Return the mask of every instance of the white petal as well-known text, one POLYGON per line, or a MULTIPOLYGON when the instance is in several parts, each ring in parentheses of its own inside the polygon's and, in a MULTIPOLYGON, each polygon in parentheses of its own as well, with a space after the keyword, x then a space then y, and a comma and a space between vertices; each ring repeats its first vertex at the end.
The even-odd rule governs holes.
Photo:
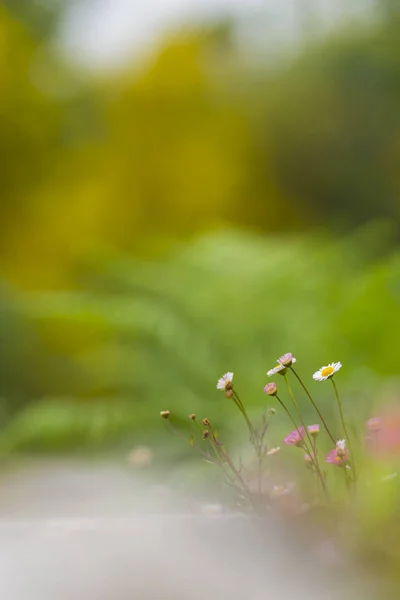
POLYGON ((281 368, 281 367, 282 366, 278 365, 272 369, 270 369, 267 373, 268 376, 271 376, 277 373, 281 368))

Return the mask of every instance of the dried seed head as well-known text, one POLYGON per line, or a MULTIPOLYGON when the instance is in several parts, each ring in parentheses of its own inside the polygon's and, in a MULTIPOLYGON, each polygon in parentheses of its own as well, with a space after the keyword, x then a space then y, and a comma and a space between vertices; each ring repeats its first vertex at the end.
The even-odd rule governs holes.
POLYGON ((192 414, 189 415, 189 419, 190 419, 194 421, 196 420, 196 415, 192 413, 192 414))
POLYGON ((210 422, 208 418, 205 418, 202 420, 202 424, 206 426, 210 426, 210 422))
POLYGON ((206 440, 209 436, 209 432, 208 430, 204 430, 203 433, 203 440, 206 440))

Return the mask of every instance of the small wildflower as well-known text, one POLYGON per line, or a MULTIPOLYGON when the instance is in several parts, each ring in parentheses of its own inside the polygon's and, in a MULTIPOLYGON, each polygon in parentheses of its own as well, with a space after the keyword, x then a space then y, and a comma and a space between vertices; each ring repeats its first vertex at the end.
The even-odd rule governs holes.
POLYGON ((274 382, 270 382, 272 383, 268 383, 264 388, 264 391, 267 395, 274 396, 277 394, 277 386, 274 382))
POLYGON ((330 363, 329 365, 321 367, 320 369, 313 374, 313 379, 317 381, 322 381, 327 380, 327 379, 332 377, 342 366, 343 365, 339 362, 335 362, 337 363, 330 363))
POLYGON ((291 353, 286 353, 278 359, 278 363, 283 366, 285 367, 289 367, 293 364, 297 362, 296 360, 291 353))
POLYGON ((272 416, 276 414, 276 409, 272 407, 270 408, 269 408, 267 412, 268 416, 272 416))
POLYGON ((210 424, 210 422, 208 418, 204 418, 202 421, 202 424, 206 426, 209 426, 210 424))
POLYGON ((284 443, 289 445, 302 446, 303 444, 303 439, 305 435, 305 431, 304 427, 300 427, 296 430, 292 431, 289 435, 284 438, 284 443))
POLYGON ((278 359, 278 364, 267 372, 267 376, 271 376, 277 374, 284 375, 289 367, 296 362, 296 360, 291 353, 287 353, 278 359))
POLYGON ((169 410, 165 410, 160 412, 160 415, 163 419, 168 420, 170 416, 170 412, 169 410))
POLYGON ((278 498, 284 496, 288 494, 292 491, 294 487, 294 483, 287 483, 289 484, 281 485, 274 485, 269 495, 273 498, 278 498))
POLYGON ((316 437, 318 436, 320 429, 320 428, 319 424, 315 424, 313 425, 309 425, 308 428, 307 428, 310 435, 316 437))
POLYGON ((276 374, 284 375, 285 374, 287 369, 286 368, 284 365, 278 364, 273 368, 271 369, 267 372, 267 376, 272 376, 276 374))
POLYGON ((204 441, 205 440, 209 437, 209 432, 208 430, 204 430, 203 433, 202 437, 204 441))
POLYGON ((232 372, 228 372, 225 374, 218 380, 217 385, 217 389, 227 391, 227 390, 231 390, 232 386, 232 382, 234 373, 232 372))
POLYGON ((348 458, 348 450, 346 449, 346 445, 345 440, 338 440, 336 443, 336 447, 330 451, 326 457, 326 462, 339 466, 343 466, 347 462, 348 458))
POLYGON ((192 413, 192 414, 189 415, 189 419, 190 419, 194 421, 196 420, 196 415, 192 413))
POLYGON ((275 448, 271 448, 267 453, 267 455, 272 456, 270 455, 275 455, 280 451, 280 447, 273 447, 275 448))
POLYGON ((374 432, 379 431, 381 430, 382 424, 382 418, 380 417, 371 417, 367 422, 367 426, 369 430, 374 432))
POLYGON ((273 488, 271 492, 271 496, 274 498, 277 498, 282 496, 288 494, 288 491, 286 487, 282 485, 278 485, 280 486, 273 486, 273 488))

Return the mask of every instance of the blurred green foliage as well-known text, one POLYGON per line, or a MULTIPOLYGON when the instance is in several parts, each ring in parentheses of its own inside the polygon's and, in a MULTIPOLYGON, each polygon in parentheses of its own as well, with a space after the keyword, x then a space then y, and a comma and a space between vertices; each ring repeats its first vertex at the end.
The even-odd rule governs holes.
POLYGON ((400 255, 396 251, 378 259, 362 252, 364 247, 371 248, 387 231, 376 226, 338 242, 321 237, 271 238, 267 240, 229 230, 188 243, 158 261, 122 259, 103 264, 97 274, 91 265, 85 288, 74 292, 27 292, 16 297, 10 309, 15 325, 2 341, 2 382, 9 380, 9 389, 2 393, 14 402, 37 398, 42 402, 13 417, 3 433, 8 444, 36 446, 64 447, 87 442, 103 443, 130 434, 133 440, 160 440, 164 432, 157 413, 166 407, 185 421, 190 411, 211 417, 230 432, 239 418, 228 401, 215 388, 217 378, 229 369, 235 371, 235 382, 252 414, 258 414, 269 402, 262 391, 267 379, 265 373, 283 352, 292 351, 298 358, 299 370, 317 393, 329 419, 335 416, 331 387, 313 383, 310 376, 320 365, 339 359, 344 365, 340 377, 348 416, 362 425, 372 406, 395 385, 398 369, 396 349, 400 325, 397 315, 400 301, 400 255), (30 343, 25 333, 21 344, 16 336, 20 330, 34 333, 30 343))

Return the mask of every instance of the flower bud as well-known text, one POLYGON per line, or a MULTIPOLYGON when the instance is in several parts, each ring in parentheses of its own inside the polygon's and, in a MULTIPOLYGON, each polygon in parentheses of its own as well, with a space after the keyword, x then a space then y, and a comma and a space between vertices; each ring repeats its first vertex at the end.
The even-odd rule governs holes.
POLYGON ((275 396, 277 393, 277 386, 274 382, 270 382, 272 383, 268 383, 264 388, 264 392, 268 395, 271 396, 275 396))
POLYGON ((275 408, 271 407, 272 408, 269 408, 267 412, 268 416, 272 416, 276 414, 276 412, 275 408))
POLYGON ((208 430, 204 430, 203 433, 202 437, 204 441, 205 440, 209 437, 209 432, 208 430))
POLYGON ((194 421, 196 420, 196 415, 192 413, 192 414, 189 415, 189 419, 190 419, 194 421))
POLYGON ((202 421, 202 424, 205 426, 210 426, 210 422, 208 418, 204 418, 202 421))
POLYGON ((163 419, 168 420, 170 416, 170 411, 168 410, 164 410, 166 411, 162 411, 161 410, 160 415, 163 419))
POLYGON ((319 433, 320 429, 319 423, 314 425, 311 425, 307 428, 310 435, 314 437, 317 437, 319 433))

